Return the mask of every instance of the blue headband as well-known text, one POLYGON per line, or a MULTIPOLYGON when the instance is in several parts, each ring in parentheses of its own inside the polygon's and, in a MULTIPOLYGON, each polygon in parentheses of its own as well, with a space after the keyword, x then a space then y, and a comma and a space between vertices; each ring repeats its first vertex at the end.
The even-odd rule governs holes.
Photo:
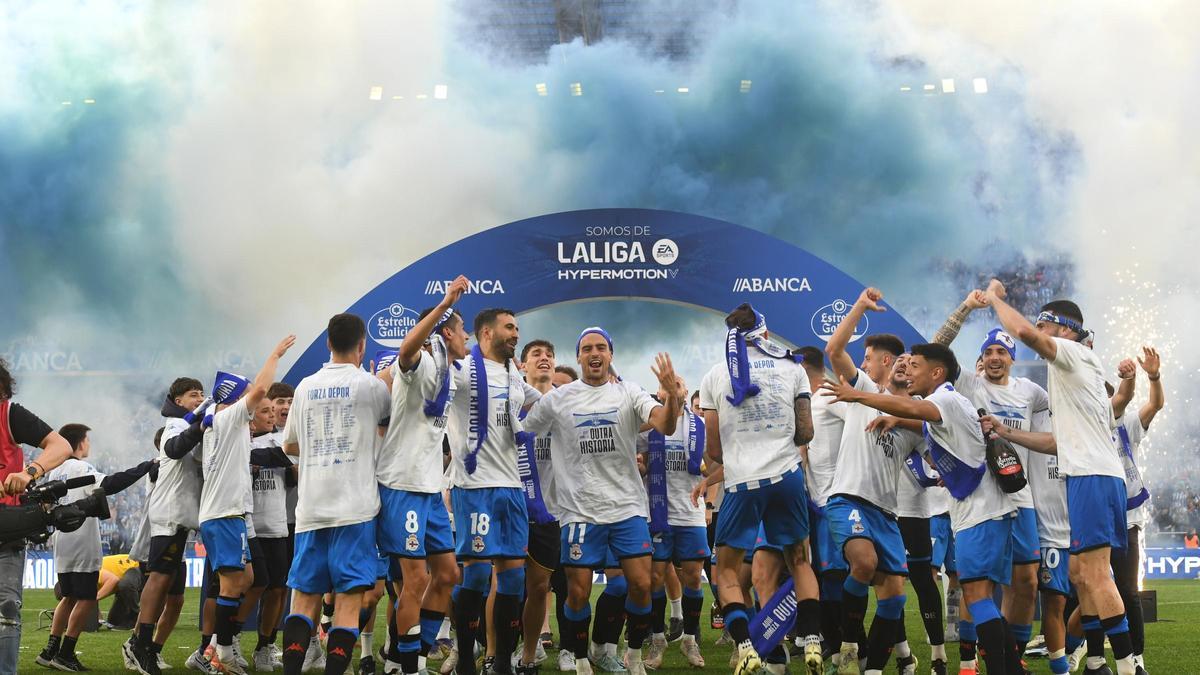
POLYGON ((229 404, 238 400, 249 386, 249 380, 242 376, 222 371, 217 371, 211 396, 216 404, 229 404))
POLYGON ((596 326, 584 328, 577 341, 576 351, 577 355, 579 354, 582 341, 584 337, 590 334, 597 334, 603 336, 607 343, 610 352, 614 351, 613 346, 613 342, 609 334, 602 328, 597 326, 596 326))
POLYGON ((1082 324, 1066 317, 1063 317, 1050 311, 1042 311, 1038 316, 1035 323, 1047 322, 1052 323, 1066 327, 1082 336, 1084 332, 1082 324))
POLYGON ((988 334, 980 348, 980 354, 984 352, 991 346, 998 345, 1004 348, 1010 355, 1014 361, 1016 358, 1016 344, 1012 337, 1001 328, 993 328, 988 334))

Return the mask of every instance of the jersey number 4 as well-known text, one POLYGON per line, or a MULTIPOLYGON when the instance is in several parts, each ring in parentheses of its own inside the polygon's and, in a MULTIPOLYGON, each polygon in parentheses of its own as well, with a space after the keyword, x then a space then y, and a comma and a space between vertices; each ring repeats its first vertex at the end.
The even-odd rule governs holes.
POLYGON ((852 522, 861 522, 861 517, 857 509, 852 509, 848 515, 848 520, 852 522))

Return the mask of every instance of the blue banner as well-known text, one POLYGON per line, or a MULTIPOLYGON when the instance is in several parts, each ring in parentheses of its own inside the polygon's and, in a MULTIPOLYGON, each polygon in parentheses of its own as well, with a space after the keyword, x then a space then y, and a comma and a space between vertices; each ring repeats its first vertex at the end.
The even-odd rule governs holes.
MULTIPOLYGON (((824 344, 865 286, 804 250, 763 233, 728 222, 685 213, 640 209, 596 209, 545 215, 492 228, 435 251, 393 275, 347 308, 367 321, 369 338, 366 354, 397 346, 416 323, 420 310, 439 303, 452 279, 462 273, 470 279, 470 288, 456 306, 470 324, 475 313, 487 307, 503 306, 519 313, 567 301, 622 298, 659 300, 725 312, 746 301, 770 318, 771 333, 797 345, 824 344)), ((869 332, 895 333, 907 344, 926 341, 895 310, 867 315, 858 323, 849 350, 856 361, 862 357, 862 338, 869 332)), ((316 336, 284 379, 294 384, 329 360, 325 333, 316 336)))
POLYGON ((1142 564, 1146 579, 1200 579, 1200 549, 1178 548, 1146 548, 1142 564))

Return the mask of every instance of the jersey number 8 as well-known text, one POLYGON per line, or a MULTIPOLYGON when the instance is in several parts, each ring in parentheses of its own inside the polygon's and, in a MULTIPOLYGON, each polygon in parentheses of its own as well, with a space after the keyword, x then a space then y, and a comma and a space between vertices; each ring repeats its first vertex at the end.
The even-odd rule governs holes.
POLYGON ((416 533, 419 529, 419 522, 417 512, 411 510, 407 512, 405 519, 405 528, 408 533, 416 533))

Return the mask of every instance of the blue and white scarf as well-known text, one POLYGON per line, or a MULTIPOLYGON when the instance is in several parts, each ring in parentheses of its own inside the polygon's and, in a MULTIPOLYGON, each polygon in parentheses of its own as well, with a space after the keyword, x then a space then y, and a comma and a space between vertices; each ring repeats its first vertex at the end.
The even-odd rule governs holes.
POLYGON ((489 429, 490 399, 485 360, 478 344, 474 344, 470 352, 471 367, 469 377, 471 388, 469 404, 468 435, 468 451, 463 461, 467 474, 473 474, 477 468, 477 456, 487 439, 489 429))
POLYGON ((1125 473, 1125 480, 1127 491, 1127 510, 1133 510, 1140 506, 1149 498, 1150 494, 1145 486, 1139 468, 1136 464, 1132 451, 1132 445, 1127 430, 1122 423, 1117 429, 1122 448, 1122 460, 1125 473))
MULTIPOLYGON (((650 521, 650 529, 653 534, 669 531, 666 472, 666 437, 660 432, 652 428, 648 433, 647 472, 647 486, 649 499, 650 521)), ((685 444, 688 460, 687 469, 690 475, 701 476, 701 465, 705 442, 705 429, 703 421, 696 415, 685 408, 683 412, 684 418, 688 426, 685 444)))
POLYGON ((761 654, 770 653, 785 637, 794 625, 798 611, 798 602, 794 590, 794 580, 789 577, 786 581, 754 617, 750 624, 750 636, 755 649, 761 654))
POLYGON ((212 394, 213 405, 207 406, 202 422, 202 427, 211 428, 217 405, 226 405, 234 403, 244 394, 250 383, 248 379, 239 375, 222 371, 217 371, 215 378, 212 394))
POLYGON ((438 392, 433 400, 427 399, 423 409, 424 414, 429 417, 441 417, 445 415, 451 387, 450 378, 450 361, 445 341, 440 332, 449 320, 454 316, 455 312, 453 308, 449 308, 444 312, 427 341, 436 371, 437 380, 440 384, 438 392))
POLYGON ((531 432, 521 431, 515 434, 517 449, 517 466, 527 507, 529 520, 536 524, 545 524, 556 522, 554 516, 549 513, 543 498, 535 453, 536 435, 531 432))
MULTIPOLYGON (((962 500, 967 498, 978 486, 987 470, 986 462, 977 467, 972 466, 935 441, 929 430, 929 425, 926 421, 923 425, 923 433, 931 459, 946 488, 955 499, 962 500)), ((944 382, 938 389, 944 388, 954 392, 953 386, 944 382)))
POLYGON ((398 350, 391 349, 377 350, 374 356, 374 371, 372 374, 377 375, 389 369, 395 363, 398 358, 398 350))
POLYGON ((727 368, 731 383, 732 395, 725 398, 734 406, 740 406, 745 399, 760 394, 760 388, 751 381, 747 343, 751 344, 766 356, 778 359, 790 359, 798 363, 802 360, 802 356, 766 339, 767 328, 764 315, 750 307, 756 318, 755 325, 749 330, 744 331, 735 327, 728 330, 725 344, 727 368))
POLYGON ((905 466, 918 486, 922 488, 928 488, 937 486, 940 477, 936 471, 927 465, 921 453, 917 450, 913 450, 905 459, 905 466))

